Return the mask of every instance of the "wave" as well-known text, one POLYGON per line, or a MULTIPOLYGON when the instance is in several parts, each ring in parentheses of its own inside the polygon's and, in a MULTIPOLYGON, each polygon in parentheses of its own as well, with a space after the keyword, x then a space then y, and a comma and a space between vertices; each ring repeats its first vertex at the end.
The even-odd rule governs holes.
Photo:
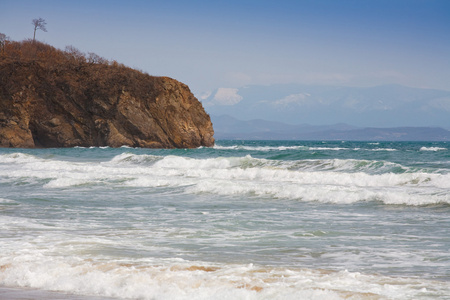
POLYGON ((137 155, 129 153, 122 153, 112 158, 109 162, 109 163, 114 164, 127 164, 125 163, 141 164, 152 163, 162 158, 161 156, 149 155, 137 155))
POLYGON ((2 206, 5 205, 17 204, 17 202, 13 200, 9 199, 3 198, 0 197, 0 209, 2 209, 2 206))
POLYGON ((404 173, 434 173, 445 172, 445 170, 437 169, 401 166, 401 164, 384 161, 349 159, 314 159, 292 160, 279 160, 273 159, 255 158, 249 155, 238 157, 221 157, 200 159, 171 155, 164 156, 148 155, 138 155, 130 153, 124 153, 114 157, 109 163, 123 164, 152 165, 158 168, 171 169, 169 168, 180 169, 232 169, 237 168, 246 169, 251 168, 274 169, 290 171, 326 171, 350 173, 361 172, 369 174, 376 174, 393 173, 397 174, 404 173))
POLYGON ((37 157, 33 155, 21 153, 11 153, 9 154, 4 154, 0 155, 0 163, 8 163, 23 164, 36 162, 42 160, 37 157))
POLYGON ((237 150, 258 151, 275 151, 296 150, 307 150, 310 148, 306 146, 249 146, 241 145, 221 146, 216 144, 212 148, 219 150, 237 150))
POLYGON ((429 172, 424 169, 407 167, 389 162, 346 159, 327 159, 286 161, 255 158, 249 155, 242 157, 223 157, 199 159, 172 155, 164 156, 122 153, 105 162, 75 162, 40 158, 24 154, 14 154, 0 155, 0 177, 11 182, 20 181, 21 183, 40 184, 45 188, 71 188, 97 186, 112 187, 155 188, 159 187, 182 188, 185 193, 198 194, 206 193, 231 196, 242 195, 275 199, 293 199, 303 201, 316 201, 327 203, 347 204, 362 201, 380 201, 387 204, 422 205, 442 203, 450 204, 450 173, 429 172))
POLYGON ((258 151, 266 152, 273 151, 288 151, 292 150, 305 151, 361 151, 359 150, 368 151, 398 151, 397 149, 389 148, 383 148, 365 149, 357 147, 315 147, 299 145, 295 146, 255 146, 235 145, 227 146, 215 145, 213 149, 220 150, 235 150, 258 151))
POLYGON ((420 151, 444 151, 448 150, 447 148, 439 147, 422 147, 421 146, 420 151))
POLYGON ((4 253, 0 259, 0 284, 9 287, 25 287, 83 295, 141 299, 306 299, 376 299, 380 298, 395 299, 416 299, 441 296, 450 293, 450 289, 447 283, 417 278, 404 278, 362 274, 357 272, 323 270, 278 268, 248 264, 227 264, 198 262, 179 259, 159 259, 149 258, 144 260, 123 262, 112 259, 100 261, 70 257, 46 256, 29 253, 8 258, 4 253))

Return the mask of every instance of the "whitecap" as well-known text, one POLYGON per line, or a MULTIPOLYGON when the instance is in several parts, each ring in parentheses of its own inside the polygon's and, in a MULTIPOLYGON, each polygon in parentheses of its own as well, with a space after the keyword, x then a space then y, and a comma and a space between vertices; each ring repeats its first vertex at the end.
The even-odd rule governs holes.
POLYGON ((439 147, 422 147, 421 146, 420 151, 443 151, 448 150, 447 148, 439 147))

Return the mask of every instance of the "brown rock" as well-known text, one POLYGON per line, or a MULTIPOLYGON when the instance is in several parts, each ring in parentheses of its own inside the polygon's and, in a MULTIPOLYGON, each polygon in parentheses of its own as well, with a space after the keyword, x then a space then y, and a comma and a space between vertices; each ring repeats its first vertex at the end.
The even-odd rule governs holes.
MULTIPOLYGON (((95 64, 84 61, 75 61, 64 52, 47 45, 38 43, 39 47, 48 48, 46 59, 15 58, 11 55, 7 56, 0 56, 0 147, 63 147, 86 146, 106 146, 117 147, 124 146, 158 148, 192 148, 202 146, 212 146, 214 142, 212 124, 208 115, 186 85, 167 77, 154 77, 115 63, 111 64, 105 63, 95 64)), ((22 42, 22 48, 26 42, 22 42)))

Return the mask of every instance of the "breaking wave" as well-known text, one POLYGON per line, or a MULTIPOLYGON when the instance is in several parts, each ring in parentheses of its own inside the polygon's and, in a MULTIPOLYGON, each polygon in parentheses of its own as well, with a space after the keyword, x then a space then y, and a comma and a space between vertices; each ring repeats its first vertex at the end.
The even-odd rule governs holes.
POLYGON ((45 188, 61 188, 98 185, 133 187, 182 187, 186 193, 208 193, 233 196, 242 194, 263 197, 345 204, 361 201, 379 201, 389 204, 422 205, 441 203, 450 203, 450 174, 418 168, 406 167, 392 162, 349 159, 322 159, 289 161, 255 158, 249 155, 241 157, 192 158, 173 155, 164 156, 126 153, 122 153, 105 162, 74 162, 45 158, 39 158, 32 155, 14 153, 0 156, 0 163, 5 165, 0 171, 0 175, 13 181, 18 180, 31 182, 35 179, 39 179, 45 188))
POLYGON ((376 299, 380 298, 399 299, 412 299, 429 295, 438 296, 448 292, 448 286, 442 283, 419 279, 366 275, 356 272, 301 269, 291 269, 263 267, 251 264, 243 265, 209 264, 173 259, 152 263, 151 261, 135 263, 129 263, 117 261, 93 262, 89 260, 60 258, 49 256, 45 259, 33 260, 31 255, 16 258, 12 263, 0 266, 0 284, 4 285, 36 288, 82 295, 89 295, 136 299, 291 299, 376 299))

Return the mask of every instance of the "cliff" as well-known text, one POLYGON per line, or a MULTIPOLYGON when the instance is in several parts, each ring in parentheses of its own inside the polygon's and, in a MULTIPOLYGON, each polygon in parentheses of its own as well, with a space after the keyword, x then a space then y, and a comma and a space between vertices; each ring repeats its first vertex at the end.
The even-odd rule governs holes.
POLYGON ((168 77, 155 77, 124 66, 115 62, 109 62, 93 53, 85 54, 72 47, 67 48, 63 51, 39 42, 25 41, 6 43, 0 54, 0 147, 22 147, 26 148, 45 147, 102 146, 119 147, 125 145, 135 147, 162 148, 192 148, 202 146, 212 146, 214 142, 212 124, 209 116, 204 110, 201 103, 195 98, 186 85, 168 77))

